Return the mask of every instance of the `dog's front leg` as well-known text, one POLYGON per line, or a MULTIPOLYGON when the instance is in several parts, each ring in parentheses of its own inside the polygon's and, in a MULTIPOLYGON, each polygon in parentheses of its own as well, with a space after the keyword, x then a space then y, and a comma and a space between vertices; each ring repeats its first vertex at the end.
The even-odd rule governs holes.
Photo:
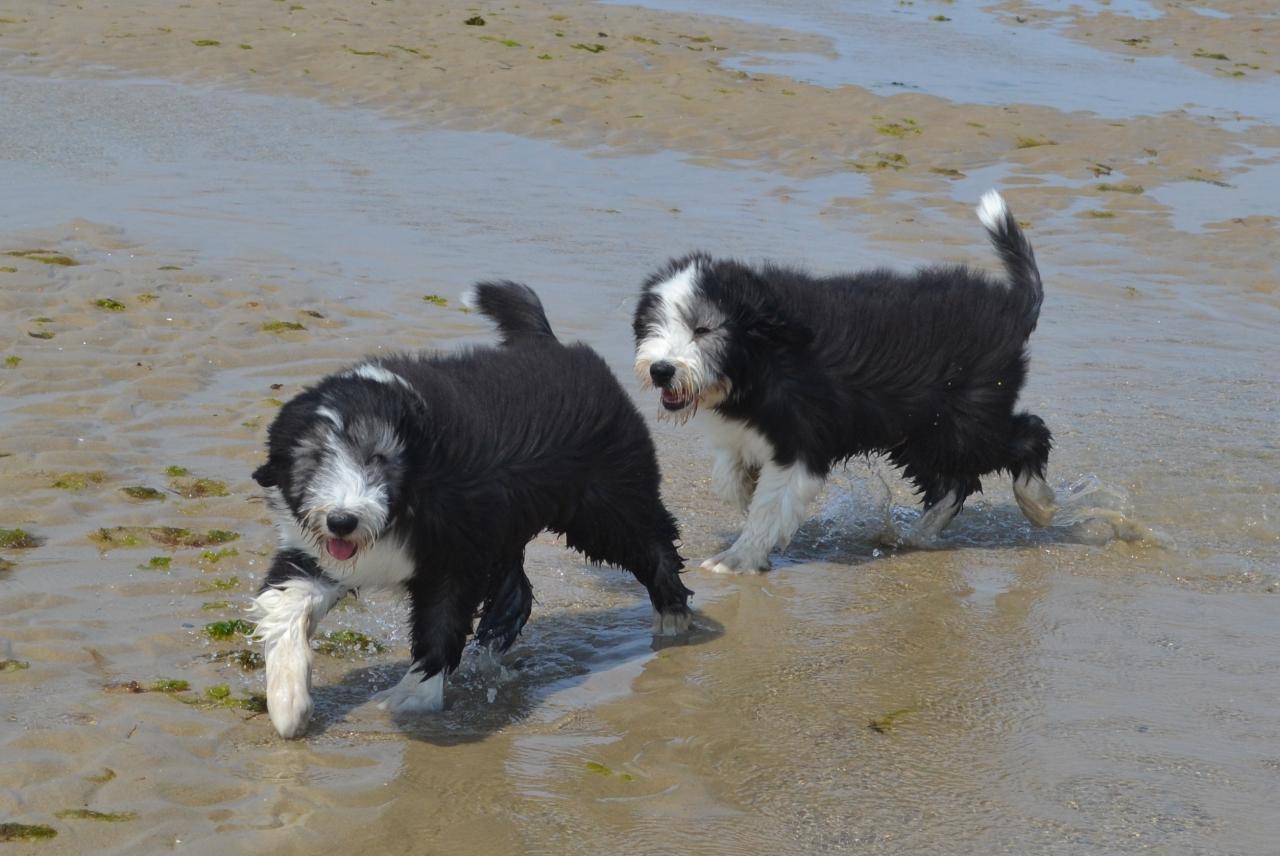
POLYGON ((412 663, 407 673, 397 685, 376 695, 377 706, 395 715, 409 715, 442 710, 444 705, 444 687, 446 676, 458 666, 480 597, 470 597, 456 581, 480 576, 435 569, 430 572, 416 574, 410 589, 411 609, 411 649, 412 663))
POLYGON ((310 696, 312 655, 310 640, 319 622, 345 592, 345 588, 326 577, 303 554, 285 551, 277 554, 263 587, 249 610, 258 623, 255 634, 264 644, 268 713, 275 728, 283 738, 297 737, 306 729, 314 705, 310 696))
POLYGON ((703 562, 701 567, 720 573, 742 573, 763 571, 769 568, 768 554, 775 547, 785 546, 805 519, 808 506, 822 486, 824 478, 813 473, 801 462, 783 466, 771 461, 763 465, 748 511, 746 525, 735 543, 727 550, 703 562))
POLYGON ((716 448, 712 468, 712 487, 715 493, 727 503, 743 512, 748 511, 757 483, 758 471, 748 467, 739 450, 730 448, 716 448))

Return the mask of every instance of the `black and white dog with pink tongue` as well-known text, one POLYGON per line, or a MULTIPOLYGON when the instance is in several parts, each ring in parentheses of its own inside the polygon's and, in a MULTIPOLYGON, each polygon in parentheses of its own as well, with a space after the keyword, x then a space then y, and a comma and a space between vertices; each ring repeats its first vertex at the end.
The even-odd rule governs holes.
POLYGON ((1037 415, 1014 411, 1028 367, 1027 343, 1039 317, 1044 292, 1032 248, 999 193, 984 194, 976 212, 1005 268, 1001 279, 964 266, 934 266, 906 274, 884 269, 821 277, 777 265, 751 266, 698 253, 672 262, 645 281, 635 314, 636 370, 643 385, 659 390, 662 413, 681 422, 703 411, 714 446, 712 488, 747 515, 744 529, 731 546, 702 565, 717 572, 753 572, 768 569, 770 551, 789 543, 833 465, 858 455, 884 454, 922 493, 924 512, 904 540, 913 546, 931 547, 987 474, 1003 470, 1012 477, 1015 500, 1033 525, 1048 526, 1056 510, 1054 495, 1044 478, 1051 442, 1050 431, 1037 415))
POLYGON ((595 561, 628 569, 646 588, 654 611, 653 634, 678 636, 690 627, 689 590, 681 583, 677 525, 660 498, 660 473, 647 425, 602 359, 586 345, 558 342, 533 291, 514 282, 480 283, 467 294, 469 305, 495 322, 503 344, 444 355, 381 356, 326 377, 285 404, 269 429, 267 461, 252 474, 266 491, 279 533, 280 547, 252 608, 265 649, 268 713, 278 733, 288 739, 302 734, 312 714, 310 639, 327 612, 350 590, 397 587, 408 594, 412 666, 399 684, 379 694, 380 707, 398 715, 442 709, 445 676, 457 667, 477 614, 476 640, 500 653, 511 646, 530 615, 534 593, 522 566, 526 544, 543 529, 565 535, 567 545, 595 561))

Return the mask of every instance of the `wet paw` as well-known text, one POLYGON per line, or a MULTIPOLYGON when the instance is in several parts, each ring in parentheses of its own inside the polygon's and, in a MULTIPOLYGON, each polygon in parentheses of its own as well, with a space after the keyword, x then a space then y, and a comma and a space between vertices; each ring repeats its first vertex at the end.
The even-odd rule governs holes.
POLYGON ((769 570, 770 566, 767 556, 759 556, 751 555, 730 549, 708 559, 701 563, 702 568, 716 573, 729 574, 740 574, 761 573, 769 570))
POLYGON ((427 680, 421 680, 420 673, 411 672, 395 686, 376 694, 373 698, 378 708, 394 715, 409 715, 438 712, 444 708, 444 675, 440 673, 427 680))
POLYGON ((691 613, 687 608, 676 611, 659 612, 655 611, 652 628, 653 635, 663 637, 677 636, 687 632, 691 624, 691 613))
POLYGON ((1057 511, 1056 498, 1052 489, 1041 477, 1024 475, 1014 481, 1013 487, 1015 499, 1023 514, 1033 526, 1044 528, 1051 524, 1057 511))
POLYGON ((280 736, 289 739, 301 736, 309 722, 314 706, 307 687, 303 684, 294 684, 282 681, 279 685, 268 687, 267 702, 269 717, 280 736))

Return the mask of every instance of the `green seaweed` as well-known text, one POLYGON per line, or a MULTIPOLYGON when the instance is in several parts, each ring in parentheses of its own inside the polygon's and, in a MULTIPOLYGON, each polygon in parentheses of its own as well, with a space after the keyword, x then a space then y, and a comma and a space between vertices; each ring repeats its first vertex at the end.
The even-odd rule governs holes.
POLYGON ((180 271, 184 269, 181 266, 169 264, 168 265, 159 266, 158 270, 163 271, 180 271))
POLYGON ((930 21, 941 22, 948 22, 952 20, 952 19, 944 15, 939 14, 937 15, 930 16, 930 21))
POLYGON ((584 765, 587 770, 594 773, 607 776, 612 775, 612 771, 607 765, 592 761, 587 761, 584 765))
POLYGON ((1056 141, 1044 138, 1019 136, 1016 141, 1016 148, 1021 149, 1038 147, 1056 145, 1056 141))
POLYGON ((7 273, 17 273, 17 268, 12 266, 0 266, 0 272, 7 273))
POLYGON ((16 563, 2 557, 0 557, 0 573, 8 572, 9 571, 16 567, 16 563))
POLYGON ((302 323, 280 320, 264 322, 261 326, 261 330, 265 332, 276 333, 291 331, 304 331, 307 329, 302 323))
POLYGON ((661 43, 654 39, 637 35, 627 36, 626 38, 631 41, 642 44, 653 45, 660 45, 661 43))
POLYGON ((868 729, 880 734, 889 734, 903 719, 921 710, 919 705, 913 706, 892 711, 881 716, 872 718, 868 723, 868 729))
POLYGON ((244 671, 256 671, 262 669, 265 665, 265 657, 261 652, 248 649, 237 649, 221 652, 215 655, 215 659, 232 661, 244 671))
POLYGON ((966 174, 961 171, 953 168, 933 167, 929 171, 935 174, 954 179, 964 178, 966 174))
POLYGON ((172 561, 172 557, 168 556, 152 556, 145 565, 140 565, 139 570, 158 570, 169 571, 172 561))
POLYGON ((590 44, 582 43, 576 43, 570 46, 575 49, 583 50, 595 54, 596 54, 606 51, 607 47, 601 44, 595 43, 590 44))
POLYGON ((1114 212, 1105 210, 1091 209, 1084 212, 1084 216, 1094 219, 1111 219, 1116 216, 1114 212))
POLYGON ((86 781, 97 784, 105 784, 115 779, 117 775, 113 769, 105 767, 103 773, 96 775, 83 776, 86 781))
POLYGON ((553 56, 548 53, 537 55, 537 59, 542 60, 552 60, 553 56))
POLYGON ((206 478, 196 478, 192 479, 173 479, 170 484, 171 488, 184 497, 190 499, 212 497, 223 497, 229 495, 229 490, 224 482, 206 478))
POLYGON ((238 48, 242 50, 253 50, 253 45, 246 43, 238 43, 238 48))
POLYGON ((108 547, 138 547, 147 539, 154 543, 169 547, 204 547, 225 543, 236 540, 240 537, 238 533, 216 529, 212 529, 203 534, 195 531, 177 527, 160 526, 154 527, 118 527, 101 528, 89 536, 91 540, 108 547))
POLYGON ((1194 57, 1208 59, 1223 61, 1228 61, 1231 59, 1228 56, 1220 52, 1211 52, 1201 48, 1196 48, 1192 54, 1194 57))
POLYGON ((39 546, 39 540, 25 530, 18 528, 10 529, 0 528, 0 548, 17 549, 27 549, 39 546))
POLYGON ((874 152, 867 158, 850 164, 855 171, 862 172, 870 172, 891 169, 895 171, 900 171, 909 165, 908 159, 900 153, 880 153, 874 152))
POLYGON ((1096 186, 1096 189, 1102 192, 1115 192, 1131 194, 1140 194, 1144 192, 1144 186, 1132 183, 1120 183, 1116 184, 1110 183, 1101 183, 1096 186))
POLYGON ((204 594, 221 592, 236 589, 240 582, 237 576, 232 576, 227 578, 210 580, 204 587, 195 590, 195 594, 204 594))
POLYGON ((238 635, 250 636, 257 630, 255 625, 242 619, 233 619, 224 621, 212 622, 204 626, 204 634, 215 640, 223 641, 231 639, 238 635))
POLYGON ((8 251, 3 254, 12 257, 25 259, 51 265, 62 266, 75 266, 79 264, 75 259, 56 251, 39 249, 19 250, 8 251))
POLYGON ((47 331, 28 331, 28 336, 35 339, 48 340, 54 338, 54 333, 47 331))
POLYGON ((137 299, 140 303, 147 304, 154 302, 158 300, 158 295, 151 293, 142 293, 137 295, 137 299))
POLYGON ((116 312, 121 312, 126 310, 127 306, 123 302, 110 298, 102 298, 95 301, 95 305, 99 308, 105 311, 116 312))
POLYGON ((164 471, 166 475, 172 478, 182 477, 189 475, 189 470, 183 467, 176 465, 169 465, 164 471))
POLYGON ((904 138, 911 135, 919 135, 923 132, 912 123, 910 124, 892 122, 877 126, 878 133, 899 138, 904 138))
POLYGON ((166 495, 161 491, 150 487, 138 485, 134 485, 121 488, 119 490, 132 500, 141 501, 165 501, 166 495))
POLYGON ((1144 45, 1150 42, 1150 37, 1146 36, 1140 36, 1136 37, 1117 39, 1120 43, 1133 47, 1144 45))
POLYGON ((227 609, 231 607, 230 601, 209 601, 201 604, 201 609, 204 611, 218 611, 227 609))
POLYGON ((351 54, 359 56, 377 56, 385 58, 390 58, 389 54, 383 51, 373 50, 360 50, 343 45, 344 49, 351 54))
POLYGON ((16 368, 22 363, 22 358, 15 355, 5 357, 4 364, 6 368, 16 368))
POLYGON ((480 36, 480 40, 490 41, 498 43, 508 47, 518 47, 522 44, 513 39, 490 36, 480 36))
POLYGON ((1224 188, 1229 188, 1234 186, 1219 177, 1217 173, 1212 173, 1197 169, 1186 176, 1187 180, 1205 183, 1224 188))
POLYGON ((216 551, 210 550, 203 551, 200 555, 201 561, 211 564, 216 564, 225 558, 234 557, 239 555, 238 549, 233 548, 224 548, 216 551))
POLYGON ((183 679, 162 678, 155 681, 151 686, 152 691, 164 693, 172 693, 189 691, 190 687, 189 682, 183 679))
POLYGON ((30 663, 27 661, 22 661, 15 659, 4 659, 0 661, 0 673, 16 672, 26 670, 30 668, 30 663))
POLYGON ((1101 163, 1096 162, 1089 165, 1089 171, 1096 177, 1101 177, 1111 175, 1113 169, 1111 166, 1101 163))
POLYGON ((713 39, 709 36, 691 36, 683 34, 679 34, 680 38, 696 43, 710 43, 713 39))
POLYGON ((423 59, 430 59, 431 55, 424 52, 418 49, 396 44, 392 44, 388 47, 416 55, 423 59))
POLYGON ((9 822, 0 823, 0 842, 11 842, 15 841, 51 839, 57 835, 57 831, 45 825, 33 825, 9 822))
POLYGON ((434 294, 422 296, 424 301, 440 307, 445 307, 449 304, 447 298, 434 294))
POLYGON ((50 487, 63 490, 78 491, 83 490, 91 484, 97 485, 105 481, 107 477, 106 473, 101 471, 92 471, 76 473, 66 473, 56 476, 50 484, 50 487))
POLYGON ((227 700, 231 697, 231 691, 229 685, 217 685, 207 688, 205 693, 205 697, 210 700, 219 702, 227 700))
POLYGON ((386 645, 362 633, 352 630, 341 630, 325 634, 316 638, 313 642, 313 648, 320 653, 330 656, 343 658, 363 657, 386 652, 386 645))
POLYGON ((106 822, 123 822, 138 819, 138 814, 132 811, 116 812, 102 812, 81 808, 79 809, 67 809, 56 812, 55 816, 61 819, 95 820, 106 822))
POLYGON ((41 316, 31 319, 35 322, 40 323, 51 323, 53 320, 53 318, 45 316, 41 316))
POLYGON ((481 15, 476 15, 464 20, 463 23, 468 26, 486 26, 486 21, 481 15))
POLYGON ((192 40, 192 44, 198 47, 213 47, 222 45, 220 41, 213 39, 199 39, 195 40, 192 40))

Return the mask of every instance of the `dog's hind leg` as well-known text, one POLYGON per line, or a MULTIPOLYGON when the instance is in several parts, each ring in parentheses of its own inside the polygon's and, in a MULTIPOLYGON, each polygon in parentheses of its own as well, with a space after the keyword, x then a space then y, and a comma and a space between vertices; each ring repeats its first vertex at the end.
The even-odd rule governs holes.
POLYGON ((256 635, 264 643, 268 714, 278 733, 287 739, 299 736, 305 728, 314 709, 310 693, 312 656, 310 640, 319 622, 346 591, 345 587, 327 577, 309 556, 299 551, 285 550, 277 554, 259 593, 251 607, 250 613, 257 621, 256 635))
POLYGON ((769 552, 776 547, 785 547, 807 516, 807 508, 821 488, 825 477, 813 473, 800 461, 784 467, 770 461, 763 465, 750 505, 744 530, 729 549, 703 562, 701 567, 720 573, 744 573, 764 571, 769 568, 769 552))
POLYGON ((504 652, 510 648, 530 616, 533 600, 533 589, 523 569, 523 556, 494 569, 495 578, 489 595, 484 602, 482 617, 475 634, 477 643, 488 647, 496 653, 504 652))
POLYGON ((978 477, 939 477, 932 479, 917 478, 917 483, 924 482, 925 490, 923 513, 904 538, 904 543, 913 547, 928 549, 937 546, 940 534, 948 526, 963 507, 965 501, 970 494, 982 490, 978 477))
POLYGON ((1051 524, 1057 509, 1055 494, 1045 479, 1045 471, 1052 442, 1051 433, 1042 420, 1033 414, 1023 413, 1013 417, 1010 444, 1013 456, 1007 467, 1013 477, 1013 489, 1016 501, 1023 514, 1034 526, 1044 527, 1051 524))
POLYGON ((688 629, 691 621, 688 598, 694 593, 683 585, 680 575, 684 563, 675 546, 678 530, 673 519, 660 502, 636 519, 624 519, 614 512, 614 504, 598 496, 595 502, 581 510, 570 524, 563 528, 568 546, 583 553, 592 560, 611 564, 628 570, 646 587, 654 610, 653 633, 659 636, 679 635, 688 629))

